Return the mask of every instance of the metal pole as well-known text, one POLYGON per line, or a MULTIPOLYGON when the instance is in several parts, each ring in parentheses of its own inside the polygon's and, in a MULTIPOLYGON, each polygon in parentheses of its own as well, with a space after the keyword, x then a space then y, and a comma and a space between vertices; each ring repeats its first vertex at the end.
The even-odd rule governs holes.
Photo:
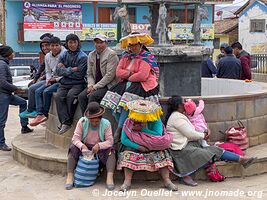
POLYGON ((0 28, 1 28, 0 33, 1 40, 0 42, 4 44, 5 44, 5 0, 3 0, 2 2, 1 0, 0 9, 0 17, 1 15, 0 23, 1 21, 0 28))
MULTIPOLYGON (((122 36, 121 33, 121 21, 120 17, 118 17, 117 22, 117 42, 119 42, 122 36)), ((122 3, 122 0, 117 0, 117 3, 118 7, 121 7, 122 3)))

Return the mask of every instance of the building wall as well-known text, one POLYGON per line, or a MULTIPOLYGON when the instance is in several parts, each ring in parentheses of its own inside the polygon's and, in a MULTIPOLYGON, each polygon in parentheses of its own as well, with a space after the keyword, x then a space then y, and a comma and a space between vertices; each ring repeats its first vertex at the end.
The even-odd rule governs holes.
POLYGON ((243 12, 239 18, 239 40, 243 46, 244 49, 249 52, 252 53, 253 49, 263 47, 263 51, 267 51, 266 47, 267 39, 266 29, 264 33, 256 32, 250 32, 250 20, 253 19, 265 19, 267 23, 267 6, 263 4, 256 1, 248 8, 243 12))
MULTIPOLYGON (((7 44, 13 47, 16 52, 35 52, 40 50, 38 42, 28 42, 18 43, 18 22, 23 23, 23 1, 19 1, 7 0, 6 5, 7 12, 6 21, 6 40, 7 44)), ((93 13, 94 8, 93 3, 83 3, 82 11, 83 15, 82 17, 83 23, 94 23, 94 11, 93 13)), ((136 11, 136 23, 148 23, 147 20, 142 19, 143 15, 148 15, 149 13, 149 8, 146 6, 134 6, 137 8, 136 11)), ((88 41, 86 42, 82 42, 82 49, 85 51, 89 51, 93 49, 93 43, 92 41, 88 41)), ((116 7, 116 5, 104 4, 97 4, 97 8, 102 7, 116 7)), ((96 24, 98 21, 98 9, 96 9, 96 24)), ((117 44, 114 42, 109 45, 114 46, 117 44)))
MULTIPOLYGON (((23 1, 6 0, 6 5, 7 12, 6 21, 6 43, 12 47, 17 52, 36 52, 40 50, 38 42, 28 42, 18 43, 18 22, 23 24, 23 1)), ((93 3, 83 3, 83 14, 82 18, 84 23, 94 23, 94 11, 93 13, 94 8, 93 3)), ((130 6, 131 7, 136 7, 136 23, 148 23, 148 21, 143 19, 143 15, 149 15, 149 6, 130 6)), ((213 24, 213 5, 206 5, 208 9, 209 13, 209 20, 202 20, 202 24, 213 24)), ((93 49, 93 44, 91 40, 86 42, 82 42, 82 49, 85 51, 89 51, 93 49)), ((106 4, 97 4, 97 8, 102 7, 116 7, 116 5, 106 4)), ((213 42, 211 41, 205 41, 205 45, 212 46, 213 42)), ((96 9, 96 24, 98 21, 98 9, 96 9)), ((114 42, 109 45, 112 46, 117 44, 114 42)))

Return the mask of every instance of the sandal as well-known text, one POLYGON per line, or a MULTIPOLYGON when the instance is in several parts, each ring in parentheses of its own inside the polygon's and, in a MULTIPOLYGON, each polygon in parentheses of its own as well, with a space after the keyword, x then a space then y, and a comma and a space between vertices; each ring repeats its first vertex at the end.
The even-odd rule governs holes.
POLYGON ((65 188, 66 190, 70 190, 73 189, 73 184, 65 184, 65 188))
POLYGON ((121 184, 120 191, 125 192, 129 191, 131 187, 132 186, 129 186, 125 184, 123 184, 122 186, 121 184))
POLYGON ((115 186, 114 184, 106 184, 106 188, 110 191, 114 190, 115 186))
POLYGON ((257 157, 252 157, 248 159, 243 163, 242 162, 242 166, 245 168, 247 168, 257 160, 257 157))

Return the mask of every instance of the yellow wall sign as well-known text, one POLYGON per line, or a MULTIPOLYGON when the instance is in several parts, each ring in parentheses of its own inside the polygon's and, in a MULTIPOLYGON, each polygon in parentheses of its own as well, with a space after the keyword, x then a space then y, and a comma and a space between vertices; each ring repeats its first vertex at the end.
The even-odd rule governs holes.
POLYGON ((106 35, 109 39, 110 40, 116 40, 117 38, 117 28, 116 24, 85 24, 84 23, 82 32, 77 32, 77 34, 80 38, 82 40, 93 40, 97 34, 102 34, 106 35))
MULTIPOLYGON (((192 33, 191 32, 192 26, 194 25, 190 24, 170 24, 168 30, 170 33, 171 31, 171 40, 193 40, 194 38, 192 33)), ((214 25, 212 24, 202 24, 201 27, 201 39, 206 40, 213 40, 214 38, 214 25)))

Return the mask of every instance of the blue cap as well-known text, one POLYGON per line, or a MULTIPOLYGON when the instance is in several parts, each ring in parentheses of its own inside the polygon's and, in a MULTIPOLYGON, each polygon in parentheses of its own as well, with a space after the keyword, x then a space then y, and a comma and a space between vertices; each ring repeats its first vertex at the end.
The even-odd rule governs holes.
POLYGON ((220 48, 225 48, 229 46, 227 43, 221 43, 220 46, 220 48))

